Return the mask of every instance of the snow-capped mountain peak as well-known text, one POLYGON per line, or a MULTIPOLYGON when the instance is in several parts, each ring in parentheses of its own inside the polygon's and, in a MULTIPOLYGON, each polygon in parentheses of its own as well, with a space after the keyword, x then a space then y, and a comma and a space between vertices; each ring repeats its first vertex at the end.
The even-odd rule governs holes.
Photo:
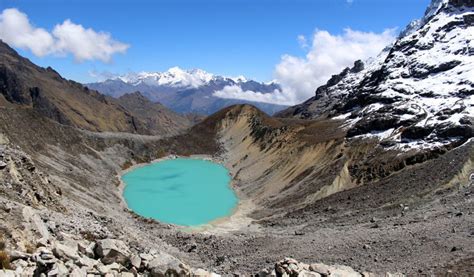
POLYGON ((420 19, 413 20, 413 21, 409 23, 407 27, 400 33, 400 38, 411 34, 416 31, 429 21, 429 19, 438 13, 443 6, 449 2, 449 0, 432 0, 431 4, 428 7, 425 12, 424 16, 420 19))
POLYGON ((235 77, 230 77, 228 78, 232 80, 236 83, 245 82, 249 81, 248 80, 245 76, 241 75, 239 76, 235 77))
POLYGON ((283 105, 275 105, 250 101, 243 99, 233 99, 222 97, 215 92, 223 91, 226 88, 230 88, 245 91, 254 91, 264 94, 273 92, 281 89, 280 85, 275 82, 265 83, 248 79, 243 76, 230 77, 212 74, 201 69, 197 69, 185 70, 179 67, 173 67, 163 72, 148 72, 130 73, 100 82, 86 84, 89 88, 97 90, 104 94, 115 97, 119 97, 127 93, 131 93, 139 91, 150 100, 154 102, 159 102, 179 113, 187 113, 210 114, 220 109, 233 104, 250 103, 258 107, 267 113, 271 114, 286 107, 283 105))
POLYGON ((149 72, 131 73, 114 78, 118 79, 126 83, 134 85, 145 84, 152 86, 160 86, 185 87, 195 88, 203 85, 207 83, 216 78, 216 76, 201 69, 184 70, 179 67, 173 67, 164 72, 149 72))

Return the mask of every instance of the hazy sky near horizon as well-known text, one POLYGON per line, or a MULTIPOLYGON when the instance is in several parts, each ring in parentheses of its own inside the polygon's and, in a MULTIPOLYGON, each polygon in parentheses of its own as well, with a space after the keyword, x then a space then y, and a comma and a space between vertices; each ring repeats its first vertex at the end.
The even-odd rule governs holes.
POLYGON ((300 82, 295 77, 287 75, 304 64, 306 74, 325 75, 325 72, 334 71, 359 55, 363 58, 379 51, 380 45, 389 41, 412 20, 422 16, 430 0, 213 0, 186 0, 142 1, 109 0, 105 1, 79 0, 62 1, 58 0, 0 0, 0 37, 18 50, 22 54, 41 66, 51 66, 67 78, 82 82, 91 82, 112 74, 146 71, 164 71, 171 67, 178 66, 185 69, 200 68, 212 73, 228 76, 242 75, 261 81, 289 78, 289 82, 300 82), (320 60, 327 55, 331 56, 329 62, 320 60), (321 52, 318 62, 313 58, 321 52), (342 47, 355 42, 351 48, 342 47), (338 57, 345 55, 344 59, 338 61, 338 57))

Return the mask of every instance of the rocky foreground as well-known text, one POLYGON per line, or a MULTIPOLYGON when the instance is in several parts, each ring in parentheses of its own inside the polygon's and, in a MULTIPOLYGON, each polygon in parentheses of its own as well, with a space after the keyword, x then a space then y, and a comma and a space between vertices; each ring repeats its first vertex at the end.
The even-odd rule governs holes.
MULTIPOLYGON (((31 253, 13 251, 7 254, 2 250, 0 260, 8 269, 0 270, 0 276, 71 276, 75 277, 90 276, 119 276, 124 277, 147 276, 222 276, 199 268, 192 268, 171 255, 152 249, 148 251, 139 253, 121 240, 113 239, 106 239, 95 241, 79 241, 65 238, 61 241, 52 241, 42 238, 37 244, 35 250, 31 253)), ((350 267, 341 265, 327 265, 320 263, 305 264, 291 258, 286 258, 276 263, 273 268, 263 269, 254 276, 293 276, 312 277, 327 276, 368 277, 377 275, 367 272, 359 272, 350 267)), ((384 276, 405 276, 405 275, 388 273, 384 276)))

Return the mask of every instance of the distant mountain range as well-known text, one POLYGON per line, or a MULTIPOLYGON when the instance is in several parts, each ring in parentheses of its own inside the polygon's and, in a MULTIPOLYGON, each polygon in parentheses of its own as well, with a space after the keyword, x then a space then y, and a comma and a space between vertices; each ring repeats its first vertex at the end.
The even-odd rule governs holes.
POLYGON ((174 67, 165 72, 148 72, 134 73, 116 77, 101 82, 85 84, 87 87, 97 90, 102 93, 117 98, 125 94, 140 91, 145 97, 154 102, 159 102, 176 112, 183 113, 193 113, 207 115, 211 114, 225 107, 236 104, 252 104, 267 113, 272 114, 285 108, 287 106, 242 100, 221 98, 213 95, 215 92, 223 89, 227 86, 238 86, 244 91, 249 90, 264 93, 271 93, 276 90, 280 90, 280 86, 276 82, 265 83, 248 80, 244 77, 231 78, 212 74, 200 69, 186 70, 176 67, 174 67))

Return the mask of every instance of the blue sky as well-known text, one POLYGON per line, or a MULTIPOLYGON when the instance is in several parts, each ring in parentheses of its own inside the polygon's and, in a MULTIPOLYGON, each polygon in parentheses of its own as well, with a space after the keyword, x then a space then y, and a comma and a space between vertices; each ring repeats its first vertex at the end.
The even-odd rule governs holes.
POLYGON ((263 81, 273 79, 274 69, 283 54, 298 56, 305 56, 305 51, 297 41, 298 35, 311 36, 315 29, 326 30, 332 34, 341 34, 345 28, 361 31, 381 32, 385 29, 394 27, 403 28, 410 20, 421 17, 430 0, 354 0, 351 4, 344 0, 222 0, 127 1, 122 0, 106 1, 76 0, 70 1, 0 0, 0 9, 15 8, 27 15, 32 25, 50 31, 57 25, 68 19, 87 28, 110 33, 113 39, 131 45, 125 54, 114 54, 111 62, 93 61, 76 62, 71 55, 37 57, 27 50, 20 50, 21 54, 43 66, 52 66, 67 78, 83 82, 94 81, 89 72, 100 72, 123 73, 131 71, 162 71, 174 66, 185 68, 201 68, 210 72, 232 76, 243 75, 263 81))

